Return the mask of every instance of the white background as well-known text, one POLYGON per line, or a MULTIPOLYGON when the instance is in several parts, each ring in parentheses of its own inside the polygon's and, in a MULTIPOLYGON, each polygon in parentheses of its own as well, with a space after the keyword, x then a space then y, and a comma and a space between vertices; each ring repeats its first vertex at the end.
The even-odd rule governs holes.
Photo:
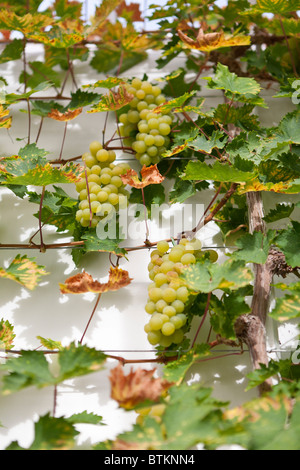
MULTIPOLYGON (((34 251, 18 251, 0 250, 0 266, 7 267, 17 253, 35 257, 38 264, 44 265, 49 273, 35 291, 30 292, 14 282, 2 279, 0 285, 0 317, 10 321, 15 327, 15 348, 33 349, 39 347, 38 335, 68 344, 81 338, 96 299, 94 295, 68 296, 60 294, 59 285, 68 277, 84 269, 99 281, 107 279, 110 264, 108 254, 89 254, 77 270, 68 249, 62 250, 50 250, 44 254, 34 251)), ((103 295, 96 313, 86 334, 84 343, 89 346, 123 356, 128 359, 153 358, 154 354, 148 343, 143 328, 149 316, 143 311, 147 295, 149 252, 143 250, 130 253, 127 260, 121 261, 121 267, 128 270, 133 280, 131 285, 119 291, 103 295)), ((103 371, 65 382, 58 389, 56 416, 66 416, 86 410, 103 416, 106 426, 78 425, 81 434, 78 440, 78 448, 85 449, 90 445, 106 439, 113 439, 118 433, 130 429, 136 418, 136 414, 118 409, 117 403, 110 399, 109 370, 117 365, 116 360, 108 360, 103 371)), ((42 415, 53 410, 53 389, 49 387, 41 390, 30 388, 12 395, 0 398, 0 449, 4 449, 12 440, 17 440, 21 446, 28 447, 32 443, 34 422, 42 415)), ((229 400, 233 406, 240 404, 256 395, 256 391, 245 392, 247 381, 244 377, 251 369, 248 353, 241 356, 233 356, 206 362, 192 368, 186 379, 190 382, 198 381, 202 385, 214 388, 214 395, 223 400, 229 400)), ((33 215, 39 207, 14 196, 9 190, 0 189, 0 243, 27 243, 30 237, 38 229, 38 221, 33 215)), ((101 137, 104 115, 84 113, 69 123, 64 149, 63 159, 79 155, 87 150, 90 142, 101 137)), ((13 155, 26 144, 15 139, 27 136, 27 116, 14 108, 12 129, 8 132, 2 130, 0 135, 1 155, 13 155)), ((65 124, 48 119, 37 146, 50 152, 49 158, 58 157, 65 124)), ((168 70, 155 71, 155 59, 150 56, 149 60, 125 74, 132 76, 142 77, 147 72, 151 80, 180 66, 180 59, 175 63, 171 63, 168 70)), ((211 223, 198 234, 204 246, 216 246, 222 244, 217 227, 211 223)), ((80 84, 92 83, 102 77, 84 64, 78 63, 75 68, 80 84)), ((4 64, 0 73, 8 82, 13 92, 21 69, 14 64, 4 64)), ((261 110, 261 117, 267 125, 277 122, 284 110, 280 101, 271 114, 261 110)), ((44 230, 44 243, 69 241, 67 234, 58 235, 51 226, 44 230)), ((209 191, 203 191, 187 202, 207 205, 213 193, 209 191)), ((272 323, 268 324, 269 348, 278 348, 276 326, 272 323)), ((169 233, 162 233, 156 225, 151 223, 150 240, 169 237, 169 233)), ((203 94, 207 97, 206 106, 213 106, 222 98, 218 95, 211 97, 211 92, 203 88, 203 94)), ((140 225, 137 229, 142 228, 139 240, 126 240, 125 245, 144 243, 144 227, 140 225)), ((39 127, 39 118, 32 116, 32 136, 33 142, 39 127)), ((30 51, 30 58, 40 59, 41 48, 37 46, 30 51)), ((294 325, 289 323, 284 330, 285 334, 294 336, 294 325)), ((208 329, 206 324, 199 338, 199 343, 206 340, 208 329)), ((71 195, 76 196, 73 186, 68 184, 64 188, 71 195)), ((107 133, 114 131, 115 124, 112 120, 107 133)), ((224 259, 225 250, 219 250, 220 260, 224 259)), ((138 169, 137 162, 130 159, 134 168, 138 169)), ((148 369, 154 367, 149 363, 142 366, 148 369)), ((124 371, 128 372, 130 368, 126 366, 124 371)), ((199 324, 196 320, 194 331, 199 324)), ((291 104, 287 102, 287 110, 291 104)))

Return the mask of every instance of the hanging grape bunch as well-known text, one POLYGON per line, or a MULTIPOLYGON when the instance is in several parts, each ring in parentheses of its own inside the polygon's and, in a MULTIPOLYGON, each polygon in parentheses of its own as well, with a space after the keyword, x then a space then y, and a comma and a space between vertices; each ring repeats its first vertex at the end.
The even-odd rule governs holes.
POLYGON ((189 290, 179 281, 179 275, 183 267, 195 263, 198 257, 204 256, 201 250, 201 242, 197 239, 190 240, 182 239, 179 244, 175 245, 170 249, 168 242, 164 241, 158 242, 157 247, 151 254, 151 260, 148 266, 149 277, 152 282, 148 287, 148 299, 145 308, 146 311, 151 317, 149 321, 145 326, 145 330, 148 340, 151 345, 159 345, 164 347, 168 347, 172 344, 178 345, 184 340, 184 327, 187 322, 187 317, 185 313, 186 307, 189 300, 189 290))
POLYGON ((134 78, 129 86, 127 84, 127 91, 135 97, 130 103, 130 108, 126 113, 122 113, 119 117, 119 128, 120 134, 124 139, 124 144, 130 146, 134 150, 136 159, 143 165, 150 166, 148 165, 156 164, 160 161, 162 156, 170 146, 170 136, 173 119, 172 114, 163 112, 159 113, 152 112, 154 109, 166 102, 166 97, 162 94, 159 86, 154 86, 147 81, 134 78))
POLYGON ((83 154, 82 159, 86 167, 85 171, 81 174, 81 179, 76 185, 76 190, 79 194, 79 208, 76 214, 76 220, 84 227, 88 227, 95 228, 102 219, 107 217, 117 211, 121 204, 126 204, 129 193, 125 188, 120 175, 125 173, 131 167, 125 163, 114 164, 117 155, 114 151, 104 149, 100 142, 94 140, 89 147, 90 151, 83 154))

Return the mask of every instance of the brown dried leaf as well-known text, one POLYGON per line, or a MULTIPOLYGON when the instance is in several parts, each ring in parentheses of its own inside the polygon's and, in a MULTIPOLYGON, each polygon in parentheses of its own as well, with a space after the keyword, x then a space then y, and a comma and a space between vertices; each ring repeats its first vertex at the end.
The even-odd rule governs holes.
POLYGON ((250 37, 241 34, 231 35, 230 36, 226 35, 222 32, 204 33, 202 28, 200 28, 197 36, 196 40, 190 38, 184 33, 180 29, 177 31, 180 38, 188 47, 206 52, 208 52, 219 48, 236 46, 249 45, 250 43, 250 37))
POLYGON ((48 117, 58 121, 68 121, 72 120, 78 116, 82 111, 82 108, 78 108, 74 110, 72 110, 68 109, 67 111, 63 113, 56 109, 52 109, 50 113, 48 113, 48 117))
POLYGON ((154 378, 155 369, 150 370, 140 369, 140 368, 134 371, 131 369, 130 373, 126 376, 124 374, 122 365, 119 363, 117 367, 112 370, 110 375, 111 389, 111 398, 117 401, 120 406, 128 410, 132 409, 148 400, 157 402, 162 396, 173 384, 164 379, 158 378, 154 378))
POLYGON ((141 170, 141 174, 142 180, 139 179, 138 175, 135 170, 129 169, 125 174, 120 176, 124 184, 127 184, 133 187, 138 189, 143 188, 151 184, 159 184, 165 179, 160 173, 158 169, 156 164, 147 167, 145 164, 141 170))
POLYGON ((99 293, 103 293, 109 291, 115 291, 130 284, 131 280, 127 271, 117 267, 113 269, 111 266, 109 275, 109 279, 107 283, 102 283, 93 280, 92 276, 84 271, 67 279, 64 284, 60 284, 60 289, 61 293, 66 294, 79 294, 88 292, 99 293))

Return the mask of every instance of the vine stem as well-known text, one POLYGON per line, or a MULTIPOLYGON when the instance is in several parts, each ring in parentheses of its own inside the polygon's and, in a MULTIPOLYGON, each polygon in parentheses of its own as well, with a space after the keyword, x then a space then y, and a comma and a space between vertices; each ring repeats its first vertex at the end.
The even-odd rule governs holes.
POLYGON ((59 160, 60 162, 62 158, 62 156, 63 150, 66 136, 68 121, 65 122, 63 137, 60 151, 59 160))
POLYGON ((83 341, 83 340, 88 328, 95 313, 97 308, 102 294, 100 294, 102 293, 98 294, 97 299, 95 305, 91 314, 88 322, 81 338, 79 342, 81 345, 83 341))
POLYGON ((43 241, 42 224, 42 209, 46 186, 43 186, 42 191, 40 203, 39 208, 39 223, 40 241, 40 250, 41 252, 45 252, 45 246, 43 241))

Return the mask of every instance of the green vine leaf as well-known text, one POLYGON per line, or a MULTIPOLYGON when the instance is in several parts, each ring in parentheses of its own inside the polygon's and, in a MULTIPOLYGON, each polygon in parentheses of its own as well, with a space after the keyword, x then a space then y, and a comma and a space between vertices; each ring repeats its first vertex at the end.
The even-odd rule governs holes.
POLYGON ((57 370, 54 375, 44 354, 42 351, 22 351, 21 355, 17 358, 11 358, 4 364, 0 365, 0 369, 9 373, 3 377, 2 386, 2 393, 5 395, 16 392, 27 387, 34 386, 38 388, 42 388, 48 386, 58 384, 68 379, 85 375, 101 370, 106 357, 104 353, 95 349, 73 343, 59 350, 57 354, 57 370))
POLYGON ((0 268, 0 278, 4 278, 12 280, 20 284, 30 290, 35 289, 39 283, 41 279, 41 277, 48 274, 43 266, 40 266, 35 263, 35 258, 29 258, 25 255, 21 257, 21 255, 17 255, 11 263, 7 269, 0 268))
POLYGON ((191 291, 209 293, 216 289, 231 290, 235 290, 248 285, 253 278, 251 270, 245 266, 244 262, 240 260, 229 259, 222 264, 214 264, 207 260, 204 263, 198 262, 182 269, 180 276, 191 291))
MULTIPOLYGON (((255 176, 253 172, 247 172, 241 171, 237 169, 226 163, 217 162, 212 165, 208 165, 203 162, 198 161, 196 162, 189 162, 186 167, 184 172, 181 177, 184 180, 188 180, 192 181, 197 180, 208 180, 224 182, 229 182, 242 183, 253 180, 254 176, 255 176)), ((209 147, 209 143, 207 143, 208 147, 209 147)))
POLYGON ((189 369, 199 360, 206 358, 211 355, 210 348, 208 344, 201 344, 196 346, 192 350, 182 352, 177 360, 167 363, 164 369, 164 378, 170 382, 175 382, 177 386, 183 381, 189 369))
POLYGON ((282 230, 275 239, 275 243, 278 247, 284 254, 286 259, 287 264, 294 268, 300 265, 300 223, 292 220, 292 224, 286 230, 282 230))
POLYGON ((261 231, 256 231, 251 234, 249 233, 245 234, 236 241, 236 246, 239 249, 232 254, 233 259, 237 259, 257 264, 263 264, 266 262, 271 245, 273 242, 276 232, 275 230, 269 230, 266 236, 261 231))
POLYGON ((268 213, 264 218, 265 222, 267 223, 271 223, 275 222, 284 218, 289 218, 293 211, 294 211, 295 205, 296 204, 286 205, 288 204, 279 203, 278 205, 277 203, 275 209, 271 209, 268 213))
POLYGON ((213 78, 209 77, 204 78, 208 81, 207 87, 211 89, 224 90, 225 94, 228 98, 243 102, 247 102, 257 106, 266 107, 264 100, 258 96, 261 90, 260 84, 254 78, 239 77, 234 73, 230 72, 228 67, 219 63, 217 66, 216 71, 213 78))

